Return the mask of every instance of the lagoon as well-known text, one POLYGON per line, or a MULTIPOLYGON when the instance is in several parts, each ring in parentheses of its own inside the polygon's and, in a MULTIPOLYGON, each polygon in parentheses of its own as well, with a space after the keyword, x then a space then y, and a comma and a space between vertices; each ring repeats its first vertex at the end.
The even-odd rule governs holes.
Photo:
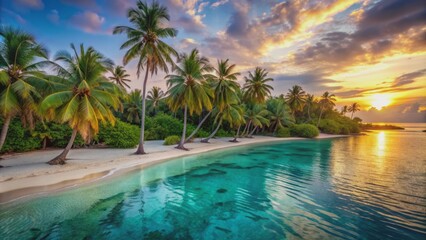
POLYGON ((0 205, 0 235, 8 239, 166 239, 376 239, 424 239, 426 235, 426 150, 420 146, 426 146, 426 134, 419 132, 381 131, 370 133, 366 136, 332 139, 290 141, 240 147, 176 159, 124 175, 110 178, 84 186, 37 197, 23 199, 0 205))

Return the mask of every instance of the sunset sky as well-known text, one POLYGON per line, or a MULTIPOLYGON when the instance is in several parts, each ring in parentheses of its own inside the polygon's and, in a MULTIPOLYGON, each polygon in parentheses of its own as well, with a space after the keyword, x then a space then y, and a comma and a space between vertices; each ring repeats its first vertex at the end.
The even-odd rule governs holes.
MULTIPOLYGON (((362 1, 348 0, 290 0, 286 1, 264 0, 160 0, 169 10, 171 17, 171 25, 179 30, 177 38, 168 40, 180 53, 197 48, 215 64, 217 58, 228 59, 238 65, 243 75, 257 66, 266 68, 274 79, 274 96, 284 93, 293 85, 299 84, 308 92, 319 95, 328 90, 337 95, 339 108, 343 105, 358 101, 364 110, 356 115, 367 121, 412 122, 426 122, 426 0, 366 0, 362 1)), ((124 52, 118 49, 125 39, 123 35, 112 35, 113 26, 128 24, 125 10, 136 5, 134 0, 0 0, 1 24, 17 26, 31 33, 50 50, 51 56, 59 50, 69 50, 70 43, 91 45, 121 66, 124 52)), ((134 88, 140 88, 142 82, 136 78, 134 63, 126 66, 134 81, 130 84, 134 88)), ((165 88, 164 74, 159 74, 149 84, 165 88)))

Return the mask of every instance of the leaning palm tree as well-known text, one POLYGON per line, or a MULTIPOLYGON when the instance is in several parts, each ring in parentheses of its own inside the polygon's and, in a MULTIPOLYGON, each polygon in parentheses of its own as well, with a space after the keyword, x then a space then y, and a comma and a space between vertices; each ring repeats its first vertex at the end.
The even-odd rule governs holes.
POLYGON ((229 111, 233 111, 232 105, 235 105, 239 102, 238 93, 240 91, 240 87, 237 82, 237 77, 241 74, 234 71, 236 64, 229 65, 228 60, 226 60, 221 60, 217 62, 217 66, 214 70, 215 74, 210 76, 210 83, 213 89, 214 96, 213 101, 214 109, 216 113, 217 122, 217 126, 210 136, 202 140, 202 142, 208 142, 210 138, 214 136, 220 127, 224 116, 223 114, 225 110, 229 111))
POLYGON ((167 102, 171 110, 175 112, 180 109, 183 109, 184 115, 184 122, 182 136, 177 147, 178 149, 187 150, 184 146, 186 133, 187 117, 188 111, 191 116, 194 112, 200 114, 204 108, 208 110, 212 110, 212 105, 211 100, 212 94, 210 86, 207 83, 206 78, 208 77, 207 73, 211 71, 212 67, 209 65, 208 58, 200 57, 198 49, 194 49, 189 55, 183 54, 178 61, 178 64, 174 70, 176 74, 166 76, 169 89, 168 90, 168 95, 167 102))
POLYGON ((99 122, 115 122, 115 118, 112 110, 117 110, 120 105, 119 97, 121 92, 118 86, 106 79, 104 75, 109 67, 112 66, 112 62, 101 54, 91 47, 85 49, 83 45, 78 49, 72 44, 73 55, 65 51, 58 52, 54 60, 61 63, 56 65, 61 81, 64 85, 56 90, 58 91, 51 94, 46 97, 41 104, 41 109, 45 116, 49 120, 54 120, 60 123, 67 123, 72 129, 72 135, 64 151, 48 163, 53 165, 60 164, 65 164, 66 157, 71 148, 78 132, 87 142, 89 138, 97 133, 99 129, 99 122))
POLYGON ((348 109, 348 112, 351 112, 351 119, 353 119, 353 114, 356 112, 361 110, 360 107, 360 105, 359 104, 355 102, 356 103, 351 104, 348 109))
POLYGON ((291 110, 293 117, 295 117, 295 113, 302 110, 306 101, 306 92, 300 86, 296 85, 295 85, 290 89, 289 89, 287 94, 286 94, 285 98, 291 110))
POLYGON ((28 123, 32 126, 34 116, 37 110, 37 104, 52 84, 40 70, 47 62, 47 50, 35 41, 34 37, 21 31, 8 27, 1 27, 0 32, 0 115, 3 119, 3 124, 0 135, 0 151, 5 142, 10 123, 15 116, 20 115, 24 125, 28 123))
POLYGON ((336 99, 334 94, 330 94, 327 90, 320 98, 319 103, 321 107, 320 114, 318 119, 317 126, 318 128, 323 112, 323 110, 327 108, 331 108, 335 106, 335 103, 336 99))
POLYGON ((135 123, 140 124, 140 120, 142 105, 142 99, 141 90, 137 89, 131 91, 124 100, 123 107, 123 116, 126 121, 130 123, 135 123))
POLYGON ((278 129, 284 127, 284 125, 288 125, 288 124, 293 122, 293 120, 290 114, 290 111, 288 106, 282 98, 279 98, 275 99, 269 99, 267 103, 267 108, 269 112, 270 126, 273 130, 273 134, 275 134, 278 129))
POLYGON ((122 44, 121 49, 128 49, 123 58, 124 65, 128 64, 132 59, 137 59, 137 77, 139 78, 141 71, 145 69, 145 76, 142 89, 142 104, 141 131, 139 145, 136 154, 145 154, 144 145, 145 118, 146 104, 146 87, 149 73, 152 75, 161 70, 168 74, 169 68, 167 64, 174 65, 172 56, 177 56, 177 52, 170 46, 161 39, 176 37, 177 33, 176 29, 165 26, 170 19, 167 8, 155 2, 150 5, 139 0, 136 8, 131 8, 128 12, 128 18, 132 26, 119 26, 115 27, 113 33, 115 34, 126 33, 128 40, 122 44))
POLYGON ((250 71, 249 74, 249 78, 245 77, 245 83, 243 87, 244 93, 244 99, 245 99, 250 102, 255 103, 264 103, 267 97, 271 95, 271 91, 273 90, 273 87, 267 84, 268 82, 273 81, 273 79, 267 77, 268 72, 264 69, 257 67, 254 72, 253 75, 250 71))
POLYGON ((166 95, 165 94, 161 89, 160 87, 154 86, 153 87, 148 93, 148 97, 147 98, 154 113, 155 115, 156 111, 156 110, 160 105, 161 100, 165 98, 166 95))
POLYGON ((261 104, 255 104, 248 108, 246 112, 246 121, 247 123, 246 128, 243 132, 243 135, 248 137, 252 137, 252 136, 257 129, 262 127, 265 126, 269 126, 270 122, 267 116, 270 114, 265 105, 261 104), (253 129, 250 128, 253 126, 253 129))
POLYGON ((111 80, 116 84, 124 88, 130 88, 130 86, 126 83, 131 81, 131 80, 127 78, 131 76, 128 74, 127 73, 123 66, 117 66, 115 67, 110 69, 111 74, 113 75, 108 78, 111 80))

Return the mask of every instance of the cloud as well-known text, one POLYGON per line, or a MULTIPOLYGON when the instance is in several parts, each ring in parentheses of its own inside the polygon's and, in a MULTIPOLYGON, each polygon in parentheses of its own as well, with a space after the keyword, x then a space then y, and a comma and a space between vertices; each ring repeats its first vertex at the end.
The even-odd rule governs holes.
POLYGON ((298 50, 291 58, 296 65, 313 66, 331 71, 343 71, 352 66, 362 64, 373 64, 378 62, 382 59, 396 54, 420 52, 426 51, 426 44, 425 31, 424 27, 426 23, 426 11, 423 0, 390 0, 388 1, 380 1, 368 9, 359 14, 355 27, 355 31, 350 33, 337 31, 333 32, 324 33, 322 38, 318 41, 303 48, 298 50))
POLYGON ((105 19, 106 18, 102 17, 95 13, 90 11, 86 11, 82 13, 78 13, 71 18, 71 24, 80 29, 88 33, 100 33, 101 31, 102 24, 104 23, 105 19))
MULTIPOLYGON (((20 15, 8 9, 4 8, 0 8, 0 12, 4 12, 5 14, 10 16, 13 19, 15 19, 15 21, 21 24, 26 24, 26 20, 20 15)), ((0 22, 3 21, 3 14, 1 18, 0 16, 0 22)))
POLYGON ((401 104, 384 107, 380 110, 378 110, 375 108, 371 108, 366 111, 364 110, 354 114, 361 118, 365 122, 390 122, 388 121, 395 122, 426 122, 426 111, 421 109, 426 105, 426 98, 417 98, 414 102, 406 104, 401 104))
POLYGON ((168 8, 170 15, 171 19, 169 23, 172 27, 179 29, 183 29, 187 33, 195 34, 199 34, 203 32, 206 27, 202 19, 206 16, 199 13, 203 10, 203 6, 199 7, 204 3, 197 0, 186 0, 188 1, 180 0, 160 0, 161 3, 168 8))
POLYGON ((342 88, 341 86, 330 86, 327 84, 336 84, 341 82, 339 81, 327 78, 320 72, 307 72, 302 74, 270 74, 274 79, 274 88, 282 92, 276 92, 276 94, 285 94, 287 90, 294 85, 298 85, 302 86, 305 91, 315 94, 321 94, 326 91, 335 91, 342 88))
POLYGON ((59 12, 55 9, 53 9, 47 16, 47 17, 52 23, 57 24, 58 24, 60 19, 59 12))
POLYGON ((225 4, 230 0, 220 0, 218 1, 217 1, 211 4, 211 7, 215 8, 225 4))
POLYGON ((107 5, 106 6, 111 13, 117 16, 126 16, 127 14, 128 9, 136 7, 136 1, 134 0, 109 0, 107 5))
POLYGON ((422 77, 426 75, 426 69, 421 69, 423 70, 419 70, 401 75, 394 78, 393 81, 385 81, 380 84, 385 86, 374 87, 370 88, 365 88, 347 89, 336 93, 339 97, 344 98, 348 98, 361 97, 367 95, 381 93, 391 93, 407 91, 421 89, 426 87, 416 86, 407 87, 406 85, 414 84, 417 79, 422 77))
POLYGON ((96 0, 62 0, 60 1, 66 4, 76 6, 85 9, 89 8, 90 9, 96 9, 97 7, 96 0))
POLYGON ((43 4, 42 0, 14 0, 13 3, 18 7, 26 8, 31 9, 42 9, 44 8, 44 4, 43 4))
POLYGON ((405 74, 402 75, 396 78, 395 79, 393 82, 392 87, 398 87, 409 84, 414 83, 416 79, 426 75, 426 69, 422 69, 417 71, 405 74))

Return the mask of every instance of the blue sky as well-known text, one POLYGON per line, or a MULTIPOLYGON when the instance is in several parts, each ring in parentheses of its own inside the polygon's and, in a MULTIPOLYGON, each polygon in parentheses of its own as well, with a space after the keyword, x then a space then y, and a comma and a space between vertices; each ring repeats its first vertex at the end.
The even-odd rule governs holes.
MULTIPOLYGON (((339 106, 357 101, 362 104, 364 110, 358 115, 368 121, 426 121, 426 65, 426 6, 423 0, 289 0, 285 1, 265 0, 158 0, 167 7, 171 16, 170 25, 179 30, 178 37, 166 40, 180 52, 186 52, 196 47, 214 63, 220 58, 236 63, 243 76, 258 66, 266 68, 274 79, 274 94, 279 95, 295 84, 300 85, 309 92, 319 95, 326 90, 337 94, 339 106)), ((35 35, 38 41, 46 45, 52 55, 59 50, 69 50, 70 43, 91 45, 121 66, 122 53, 119 49, 125 38, 119 35, 112 35, 113 26, 127 25, 126 12, 128 8, 135 7, 135 0, 0 0, 0 24, 16 26, 35 35)), ((126 68, 132 74, 132 88, 140 88, 141 82, 136 79, 134 63, 130 63, 126 68)), ((154 85, 166 88, 163 72, 151 79, 149 87, 154 85)))

